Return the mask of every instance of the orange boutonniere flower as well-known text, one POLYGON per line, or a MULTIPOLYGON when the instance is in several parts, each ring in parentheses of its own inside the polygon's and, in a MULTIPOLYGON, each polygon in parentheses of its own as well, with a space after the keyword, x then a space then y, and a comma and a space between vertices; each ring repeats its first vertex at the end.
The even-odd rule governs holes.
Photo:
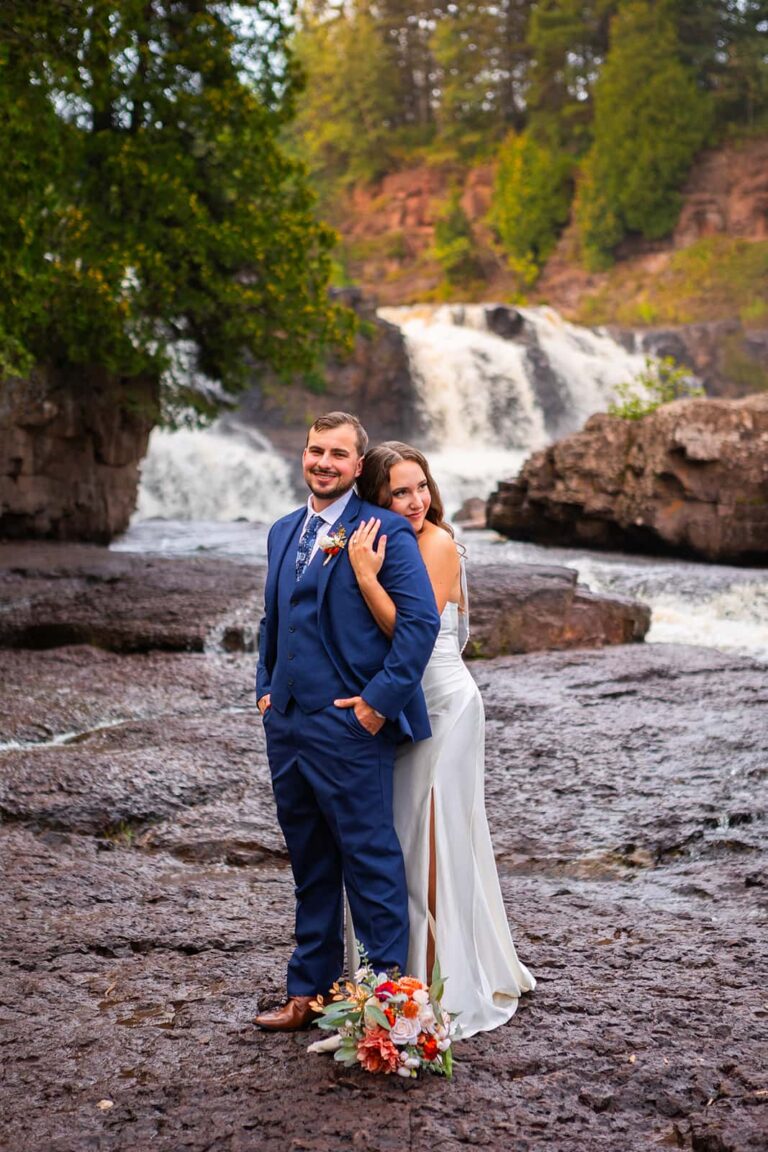
POLYGON ((347 540, 346 533, 344 526, 340 525, 335 531, 322 537, 319 542, 319 548, 326 555, 322 565, 325 566, 329 561, 346 547, 347 540))

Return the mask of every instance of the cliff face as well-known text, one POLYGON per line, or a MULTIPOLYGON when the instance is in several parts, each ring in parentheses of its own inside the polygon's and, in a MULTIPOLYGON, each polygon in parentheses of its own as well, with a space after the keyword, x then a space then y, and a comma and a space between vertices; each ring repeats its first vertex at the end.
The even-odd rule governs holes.
MULTIPOLYGON (((372 187, 356 186, 333 214, 333 222, 341 234, 351 278, 382 304, 417 302, 435 291, 441 282, 440 267, 430 254, 435 241, 435 225, 453 187, 460 186, 461 204, 472 227, 486 281, 485 299, 502 299, 517 289, 502 257, 494 248, 487 217, 491 204, 495 170, 492 164, 466 170, 420 167, 391 174, 372 187)), ((768 240, 768 137, 731 144, 703 153, 693 167, 682 191, 683 204, 677 227, 669 239, 659 242, 627 240, 618 252, 619 261, 640 269, 661 270, 671 254, 702 238, 720 233, 749 240, 768 240)), ((566 315, 576 307, 581 296, 605 282, 604 274, 586 272, 577 264, 572 235, 567 231, 543 272, 536 294, 566 315)))
POLYGON ((399 327, 377 318, 374 304, 354 289, 341 294, 345 303, 354 308, 361 323, 351 357, 343 360, 331 359, 324 365, 325 388, 319 391, 297 381, 286 387, 269 378, 263 379, 247 393, 239 407, 239 417, 258 426, 278 449, 296 459, 304 443, 307 429, 318 414, 334 410, 351 411, 358 415, 373 441, 420 438, 423 430, 403 337, 399 327))
MULTIPOLYGON (((654 316, 654 288, 664 279, 666 296, 677 299, 677 285, 667 283, 676 255, 708 237, 736 238, 747 243, 768 240, 768 138, 757 138, 703 153, 695 165, 682 192, 683 206, 675 233, 665 241, 627 240, 618 251, 618 264, 612 273, 591 273, 580 267, 573 229, 568 228, 542 273, 530 302, 550 304, 568 319, 587 324, 609 324, 614 334, 633 342, 641 336, 645 349, 659 355, 672 355, 697 373, 710 395, 741 396, 768 386, 768 325, 765 314, 768 278, 758 281, 746 310, 751 313, 748 323, 726 289, 716 301, 707 280, 708 269, 689 271, 687 289, 700 294, 699 308, 677 307, 669 325, 654 316), (621 320, 622 306, 630 293, 643 322, 621 320)), ((341 233, 349 277, 382 304, 399 304, 433 299, 441 292, 442 270, 432 255, 436 223, 454 185, 461 188, 461 203, 471 225, 483 279, 482 290, 471 295, 490 301, 516 299, 518 288, 494 242, 487 218, 492 198, 494 167, 487 165, 464 172, 423 167, 392 174, 372 188, 355 187, 332 221, 341 233)))
POLYGON ((488 504, 488 525, 509 537, 543 543, 696 556, 709 561, 759 563, 768 562, 768 394, 739 400, 684 400, 663 406, 641 420, 631 421, 601 414, 591 417, 581 431, 528 458, 516 479, 501 483, 488 504))
POLYGON ((147 449, 148 438, 157 413, 157 387, 152 382, 132 381, 129 387, 105 377, 92 380, 87 390, 60 379, 52 371, 35 375, 32 379, 3 381, 0 400, 0 536, 8 538, 41 538, 106 542, 125 529, 135 506, 138 481, 138 466, 147 449))

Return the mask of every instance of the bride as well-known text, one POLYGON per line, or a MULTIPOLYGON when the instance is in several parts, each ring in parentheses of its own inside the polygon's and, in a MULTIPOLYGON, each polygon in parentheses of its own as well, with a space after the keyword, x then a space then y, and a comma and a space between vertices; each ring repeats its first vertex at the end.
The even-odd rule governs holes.
MULTIPOLYGON (((467 638, 467 597, 464 567, 450 526, 444 523, 442 501, 423 454, 400 442, 387 442, 367 452, 357 484, 361 498, 406 516, 414 528, 441 614, 441 629, 422 681, 433 735, 431 739, 404 747, 398 754, 394 786, 395 825, 405 857, 409 900, 410 937, 408 975, 427 981, 436 955, 446 982, 443 1006, 458 1015, 463 1038, 502 1025, 514 1014, 520 994, 535 988, 535 979, 518 959, 505 914, 484 804, 484 710, 479 692, 460 655, 467 638)), ((360 525, 349 541, 349 555, 360 589, 381 630, 392 635, 397 609, 376 578, 386 554, 386 536, 377 537, 381 522, 374 519, 360 525)))

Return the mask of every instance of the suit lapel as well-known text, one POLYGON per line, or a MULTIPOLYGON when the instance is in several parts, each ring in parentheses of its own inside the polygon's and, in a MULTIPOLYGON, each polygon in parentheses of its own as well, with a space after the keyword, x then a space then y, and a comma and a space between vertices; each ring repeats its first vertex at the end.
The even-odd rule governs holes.
MULTIPOLYGON (((359 513, 361 502, 357 493, 353 493, 341 516, 334 524, 330 534, 343 525, 347 541, 358 525, 359 513)), ((318 576, 318 617, 321 610, 327 587, 332 574, 336 567, 342 560, 342 552, 328 560, 324 557, 320 560, 321 566, 318 576)))

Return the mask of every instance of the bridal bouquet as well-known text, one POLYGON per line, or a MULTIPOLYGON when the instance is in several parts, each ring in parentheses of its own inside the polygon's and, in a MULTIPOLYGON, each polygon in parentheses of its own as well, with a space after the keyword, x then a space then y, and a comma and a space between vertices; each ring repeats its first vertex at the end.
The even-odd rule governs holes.
POLYGON ((334 1035, 309 1046, 309 1052, 333 1051, 335 1060, 348 1067, 360 1064, 368 1072, 389 1074, 393 1072, 404 1078, 416 1077, 421 1069, 450 1078, 453 1064, 452 1044, 457 1024, 441 1006, 444 983, 436 962, 430 987, 409 976, 394 978, 384 973, 375 974, 364 953, 354 979, 334 984, 329 1002, 319 996, 311 1006, 321 1013, 315 1024, 334 1035))

